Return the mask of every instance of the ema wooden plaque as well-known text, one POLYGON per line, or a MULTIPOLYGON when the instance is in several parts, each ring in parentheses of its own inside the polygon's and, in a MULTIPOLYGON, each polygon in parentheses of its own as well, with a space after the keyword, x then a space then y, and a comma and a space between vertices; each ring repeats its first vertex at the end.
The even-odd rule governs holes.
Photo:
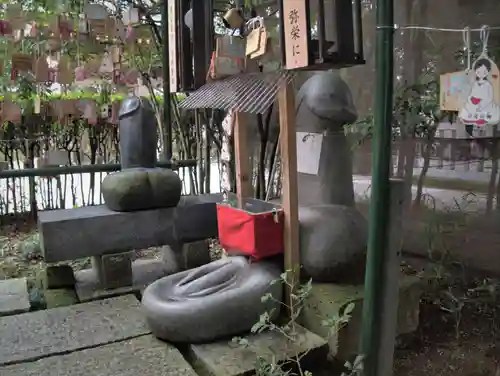
POLYGON ((309 64, 309 48, 308 38, 309 36, 307 14, 307 0, 283 0, 282 10, 283 8, 283 38, 285 51, 286 69, 297 69, 307 67, 309 64))

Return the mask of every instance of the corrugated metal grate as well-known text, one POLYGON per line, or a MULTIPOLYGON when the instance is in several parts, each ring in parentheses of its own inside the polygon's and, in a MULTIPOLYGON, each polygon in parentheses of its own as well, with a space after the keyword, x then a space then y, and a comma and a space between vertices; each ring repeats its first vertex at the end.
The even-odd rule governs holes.
POLYGON ((206 108, 226 110, 235 110, 240 112, 256 114, 262 114, 266 112, 275 100, 280 86, 293 80, 295 76, 295 72, 289 71, 280 71, 269 73, 250 73, 234 76, 224 79, 211 82, 206 84, 202 87, 191 94, 179 103, 179 107, 185 109, 191 109, 206 108))

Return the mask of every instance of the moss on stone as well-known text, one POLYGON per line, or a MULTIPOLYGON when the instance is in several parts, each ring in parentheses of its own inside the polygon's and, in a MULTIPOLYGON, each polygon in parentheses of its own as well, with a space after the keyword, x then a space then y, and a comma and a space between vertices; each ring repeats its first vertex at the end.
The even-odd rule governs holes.
POLYGON ((78 299, 74 289, 62 288, 60 289, 53 289, 45 291, 45 301, 47 309, 59 307, 69 306, 78 303, 78 299))

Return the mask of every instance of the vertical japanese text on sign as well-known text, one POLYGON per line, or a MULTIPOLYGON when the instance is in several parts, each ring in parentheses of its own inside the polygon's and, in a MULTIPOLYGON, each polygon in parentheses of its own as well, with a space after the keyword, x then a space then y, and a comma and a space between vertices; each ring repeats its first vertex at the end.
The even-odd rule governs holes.
MULTIPOLYGON (((301 32, 299 24, 298 25, 299 19, 299 14, 298 10, 295 8, 290 10, 288 16, 288 20, 291 26, 290 36, 293 41, 295 42, 300 39, 300 32, 301 32)), ((292 52, 293 56, 300 55, 300 45, 299 45, 295 43, 292 46, 292 52)))
POLYGON ((295 69, 305 67, 309 65, 307 18, 306 5, 306 0, 283 0, 283 19, 285 48, 286 68, 289 69, 295 69))

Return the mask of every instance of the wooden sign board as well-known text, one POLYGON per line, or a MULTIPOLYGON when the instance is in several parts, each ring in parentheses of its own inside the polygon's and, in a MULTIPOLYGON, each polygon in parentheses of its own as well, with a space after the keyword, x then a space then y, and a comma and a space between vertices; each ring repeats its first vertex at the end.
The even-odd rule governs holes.
POLYGON ((177 53, 177 27, 178 29, 177 20, 177 0, 168 0, 168 25, 169 47, 169 65, 170 73, 169 77, 170 83, 170 92, 175 94, 178 90, 178 71, 177 60, 178 62, 177 53))
POLYGON ((289 70, 303 68, 309 66, 309 38, 310 32, 308 28, 308 0, 282 0, 282 16, 283 34, 282 39, 284 46, 285 67, 289 70))

